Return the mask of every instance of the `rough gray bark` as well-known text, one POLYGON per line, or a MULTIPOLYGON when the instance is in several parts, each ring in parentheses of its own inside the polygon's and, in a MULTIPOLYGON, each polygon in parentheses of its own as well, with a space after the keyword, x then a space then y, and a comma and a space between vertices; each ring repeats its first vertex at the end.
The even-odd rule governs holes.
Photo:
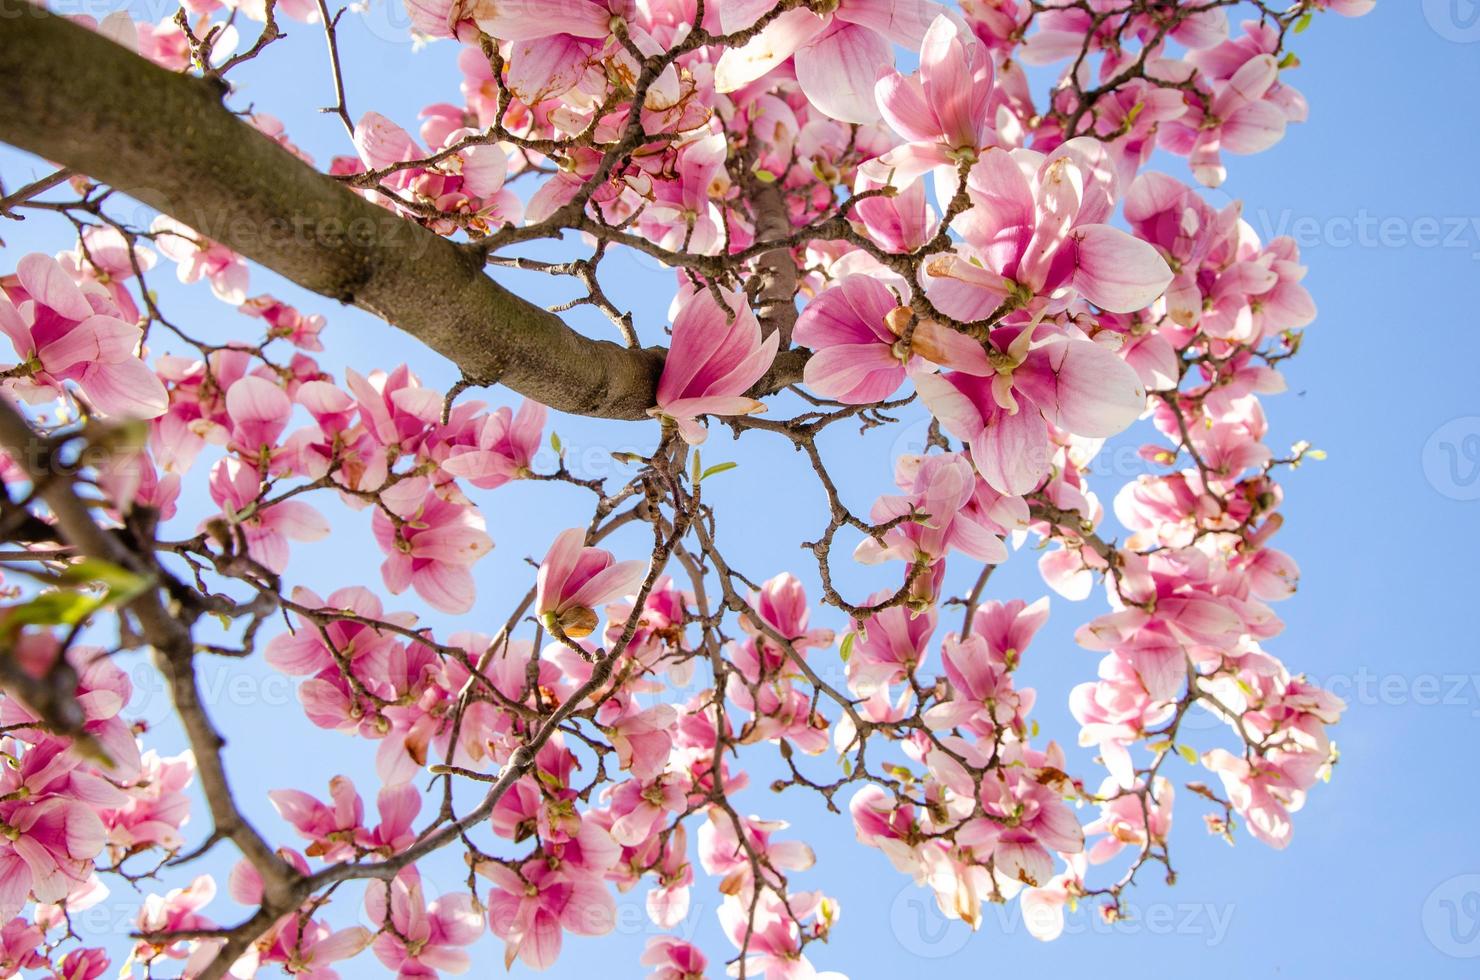
MULTIPOLYGON (((214 83, 164 70, 103 37, 21 0, 0 0, 0 139, 110 185, 316 293, 365 309, 445 355, 476 383, 501 383, 560 412, 636 420, 653 404, 664 353, 661 349, 636 350, 581 336, 554 314, 509 292, 486 275, 477 254, 372 204, 306 164, 228 111, 214 83)), ((789 351, 752 393, 766 394, 800 378, 802 355, 789 351)))

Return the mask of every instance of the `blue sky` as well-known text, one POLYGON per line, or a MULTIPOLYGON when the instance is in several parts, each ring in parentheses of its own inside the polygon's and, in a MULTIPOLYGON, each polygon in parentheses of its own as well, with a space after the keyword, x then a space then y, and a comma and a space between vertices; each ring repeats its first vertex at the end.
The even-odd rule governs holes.
MULTIPOLYGON (((1230 159, 1230 182, 1210 200, 1244 199, 1247 219, 1263 237, 1292 233, 1301 244, 1320 315, 1287 372, 1291 391, 1266 402, 1276 450, 1305 438, 1330 455, 1288 476, 1280 546, 1302 564, 1301 593, 1276 609, 1288 626, 1268 649, 1346 698, 1350 709, 1335 735, 1343 756, 1331 783, 1314 791, 1283 854, 1241 836, 1235 849, 1202 831, 1199 802, 1182 793, 1173 840, 1176 886, 1148 874, 1129 898, 1133 919, 1108 928, 1082 910, 1059 941, 1045 946, 1028 936, 1014 906, 987 909, 980 933, 940 919, 929 898, 855 841, 847 817, 828 816, 815 798, 750 790, 740 808, 786 819, 817 848, 818 866, 795 881, 840 897, 843 920, 814 961, 860 980, 922 970, 942 979, 1031 970, 1129 975, 1160 963, 1192 964, 1203 977, 1474 976, 1480 968, 1480 845, 1475 834, 1480 706, 1475 557, 1480 526, 1480 323, 1480 191, 1472 173, 1480 150, 1480 117, 1468 92, 1480 91, 1480 1, 1386 0, 1365 20, 1324 16, 1292 45, 1303 63, 1289 78, 1311 102, 1312 118, 1263 156, 1230 159)), ((292 840, 262 794, 288 784, 319 792, 341 771, 372 787, 373 745, 318 732, 300 715, 289 683, 255 660, 202 667, 204 693, 229 741, 228 763, 250 816, 276 840, 292 840)), ((813 583, 795 543, 813 537, 825 521, 822 496, 800 458, 761 433, 739 445, 716 426, 704 459, 741 463, 705 487, 721 516, 720 542, 730 560, 758 580, 791 568, 813 583)), ((427 103, 459 100, 450 48, 411 49, 399 13, 378 3, 364 22, 346 17, 344 55, 353 114, 373 108, 411 128, 427 103)), ((476 569, 481 599, 472 624, 491 631, 529 582, 525 556, 540 555, 558 530, 583 521, 579 494, 515 484, 480 498, 497 550, 476 569)), ((321 162, 349 149, 336 119, 312 110, 333 101, 317 29, 293 24, 271 71, 254 65, 240 101, 283 117, 293 138, 321 162)), ((1078 605, 1053 597, 1054 614, 1026 657, 1019 682, 1038 688, 1041 727, 1069 747, 1078 773, 1095 777, 1066 706, 1069 687, 1094 675, 1096 656, 1073 644, 1073 628, 1104 609, 1099 595, 1078 605)), ((256 268, 252 292, 270 291, 329 316, 327 368, 411 365, 428 385, 447 387, 449 365, 370 316, 311 297, 256 268)), ((889 489, 891 459, 921 437, 912 414, 901 427, 861 438, 840 425, 822 447, 856 509, 889 489)), ((322 591, 377 575, 367 515, 342 514, 330 541, 296 549, 289 578, 322 591)), ((570 941, 553 976, 638 976, 637 956, 653 929, 641 915, 641 889, 623 897, 616 935, 570 941)), ((616 472, 609 452, 651 448, 657 428, 559 417, 554 422, 577 472, 616 472)), ((672 280, 648 260, 612 257, 610 293, 657 339, 672 280)), ((172 317, 214 331, 243 328, 202 286, 179 287, 165 270, 152 279, 172 317)), ((181 746, 150 668, 135 654, 136 711, 160 725, 152 743, 169 752, 181 746)), ((702 942, 714 963, 730 955, 701 876, 690 917, 678 929, 702 942)), ((38 219, 2 227, 9 264, 24 251, 66 247, 61 230, 38 219)), ((992 579, 990 597, 1032 599, 1047 592, 1026 554, 992 579)), ((91 922, 122 943, 138 899, 119 885, 91 922)), ((1144 425, 1110 446, 1102 497, 1140 471, 1124 451, 1147 436, 1144 425)), ((45 166, 3 149, 0 166, 8 187, 45 172, 45 166)), ((448 859, 423 866, 432 892, 458 889, 462 862, 448 859)), ((491 936, 475 948, 477 978, 501 974, 500 950, 491 936)), ((876 573, 850 569, 841 583, 854 596, 879 586, 876 573)), ((340 971, 351 978, 383 975, 368 953, 340 971)), ((1207 775, 1172 760, 1166 773, 1180 783, 1207 775)), ((242 914, 223 895, 211 909, 224 923, 242 914)), ((200 862, 224 883, 225 851, 200 862)), ((523 284, 537 300, 556 301, 547 283, 523 284)), ((190 829, 198 839, 208 821, 199 802, 190 829)), ((1222 738, 1207 726, 1196 732, 1200 749, 1222 738)), ((1155 166, 1185 179, 1182 162, 1162 159, 1155 166)), ((410 593, 391 606, 429 613, 410 593)), ((490 403, 518 403, 507 391, 491 391, 490 403)), ((752 785, 765 787, 769 763, 759 765, 752 785)), ((576 316, 576 325, 601 332, 601 322, 576 316)), ((641 537, 615 539, 643 554, 641 537)), ((828 613, 816 625, 843 625, 828 613)))

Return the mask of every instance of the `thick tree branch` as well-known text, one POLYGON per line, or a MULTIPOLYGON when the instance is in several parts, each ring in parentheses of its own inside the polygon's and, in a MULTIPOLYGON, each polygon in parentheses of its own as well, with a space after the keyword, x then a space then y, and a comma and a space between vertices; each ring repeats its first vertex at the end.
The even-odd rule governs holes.
MULTIPOLYGON (((21 0, 0 0, 0 139, 115 187, 315 292, 363 308, 421 340, 480 383, 499 382, 560 412, 638 420, 653 404, 664 352, 657 349, 631 349, 581 336, 555 315, 501 288, 483 272, 481 256, 372 204, 319 173, 226 110, 215 82, 168 72, 95 33, 21 0)), ((774 391, 800 378, 801 357, 784 358, 758 388, 774 391)))

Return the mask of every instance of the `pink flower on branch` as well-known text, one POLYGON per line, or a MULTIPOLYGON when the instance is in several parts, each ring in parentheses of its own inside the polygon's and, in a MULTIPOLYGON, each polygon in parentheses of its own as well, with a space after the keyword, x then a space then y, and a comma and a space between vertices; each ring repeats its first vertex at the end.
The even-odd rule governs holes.
POLYGON ((701 444, 708 434, 697 418, 702 415, 744 415, 764 411, 764 404, 743 394, 765 374, 775 357, 781 337, 775 332, 762 340, 759 324, 742 293, 699 289, 682 298, 674 320, 670 347, 657 388, 657 405, 647 414, 673 422, 689 445, 701 444))
POLYGON ((578 639, 591 635, 598 623, 594 608, 637 589, 646 569, 646 563, 639 560, 617 561, 609 551, 585 545, 585 532, 573 527, 559 534, 540 566, 537 581, 536 607, 540 616, 548 622, 557 624, 571 638, 578 639))
POLYGON ((6 374, 22 379, 10 382, 22 396, 38 401, 62 394, 66 382, 74 382, 88 403, 104 415, 151 419, 164 413, 169 402, 162 383, 137 354, 143 334, 135 324, 125 321, 107 291, 94 283, 83 289, 53 258, 35 252, 19 260, 14 279, 5 283, 0 299, 0 329, 10 341, 22 362, 6 374))

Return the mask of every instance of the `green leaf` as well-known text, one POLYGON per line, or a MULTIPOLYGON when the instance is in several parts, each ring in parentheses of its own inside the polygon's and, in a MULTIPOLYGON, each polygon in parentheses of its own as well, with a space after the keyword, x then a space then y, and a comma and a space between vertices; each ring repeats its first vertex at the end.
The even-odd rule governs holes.
POLYGON ((1296 22, 1294 26, 1294 33, 1298 35, 1304 32, 1310 25, 1313 19, 1313 12, 1307 12, 1300 18, 1296 22))
POLYGON ((556 432, 552 430, 550 434, 549 441, 552 448, 559 456, 563 457, 563 447, 560 438, 556 432))
POLYGON ((1198 757, 1197 753, 1192 747, 1185 745, 1179 745, 1175 747, 1180 756, 1190 765, 1197 765, 1198 761, 1198 757))
POLYGON ((104 604, 104 599, 75 590, 56 590, 42 593, 24 603, 7 608, 0 615, 0 635, 12 636, 25 626, 76 626, 104 604))
POLYGON ((70 564, 62 570, 59 577, 63 581, 76 584, 97 582, 106 586, 109 590, 121 592, 126 591, 136 593, 147 585, 146 578, 108 561, 94 558, 86 558, 70 564))
POLYGON ((736 462, 730 461, 720 463, 705 469, 699 479, 701 480, 706 479, 712 475, 736 468, 738 465, 736 462))
POLYGON ((101 583, 108 590, 104 602, 111 605, 124 605, 149 588, 150 579, 130 571, 108 561, 94 558, 86 558, 66 567, 59 576, 61 581, 76 584, 101 583))
POLYGON ((843 663, 847 664, 851 658, 852 652, 856 637, 856 633, 848 632, 843 639, 840 648, 840 656, 843 663))

